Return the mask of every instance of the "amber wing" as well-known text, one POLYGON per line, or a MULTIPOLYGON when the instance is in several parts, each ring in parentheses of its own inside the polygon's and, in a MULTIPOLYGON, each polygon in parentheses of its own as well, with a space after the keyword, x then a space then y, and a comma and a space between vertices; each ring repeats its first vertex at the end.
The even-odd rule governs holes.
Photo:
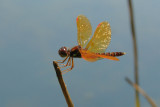
POLYGON ((108 22, 104 21, 105 22, 101 22, 97 27, 92 38, 89 42, 86 47, 86 51, 87 50, 94 53, 104 53, 110 42, 111 38, 111 31, 110 24, 108 22))
POLYGON ((106 54, 101 54, 103 53, 107 50, 106 49, 108 46, 111 40, 111 29, 109 23, 105 21, 106 22, 102 22, 98 25, 92 38, 86 46, 85 49, 81 50, 80 51, 83 59, 87 60, 88 61, 93 62, 98 60, 104 58, 112 60, 114 60, 118 61, 119 59, 115 57, 109 56, 104 55, 106 54))
POLYGON ((90 23, 88 19, 86 19, 88 18, 83 15, 79 15, 77 18, 77 37, 78 45, 80 45, 83 49, 85 47, 89 40, 91 35, 92 35, 92 28, 90 23))

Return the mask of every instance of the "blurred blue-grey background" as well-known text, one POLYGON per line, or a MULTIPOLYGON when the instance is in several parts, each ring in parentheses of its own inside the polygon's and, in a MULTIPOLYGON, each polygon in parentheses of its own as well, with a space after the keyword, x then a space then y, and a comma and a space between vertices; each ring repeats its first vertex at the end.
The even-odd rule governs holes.
MULTIPOLYGON (((87 16, 91 23, 93 28, 93 33, 98 24, 103 21, 107 21, 110 23, 112 31, 112 39, 109 47, 107 51, 123 51, 127 53, 126 55, 119 58, 119 62, 104 59, 93 63, 88 62, 82 59, 75 59, 75 66, 73 70, 63 75, 66 84, 71 97, 74 103, 75 107, 134 107, 134 90, 123 78, 128 77, 134 81, 133 52, 132 39, 130 29, 128 4, 126 0, 101 0, 97 1, 89 0, 67 0, 65 1, 59 0, 2 0, 0 2, 0 107, 65 107, 67 106, 56 76, 52 63, 53 60, 62 60, 58 54, 58 49, 62 46, 72 47, 77 45, 77 38, 76 17, 80 14, 87 16)), ((160 16, 159 12, 160 8, 160 1, 156 0, 152 1, 148 0, 134 0, 133 3, 134 7, 138 47, 139 63, 139 69, 140 85, 156 103, 158 105, 160 105, 160 86, 158 81, 160 81, 160 69, 159 67, 160 61, 159 54, 160 56, 159 42, 160 38, 159 34, 160 28, 160 16)), ((151 107, 142 95, 141 98, 141 105, 144 107, 151 107)))

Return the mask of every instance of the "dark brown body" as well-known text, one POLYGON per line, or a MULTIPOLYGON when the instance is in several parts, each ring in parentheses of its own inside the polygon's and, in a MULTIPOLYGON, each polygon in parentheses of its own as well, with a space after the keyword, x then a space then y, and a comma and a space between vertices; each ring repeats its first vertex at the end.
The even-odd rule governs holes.
POLYGON ((109 52, 105 53, 97 53, 95 54, 103 55, 116 57, 120 56, 125 55, 125 52, 109 52))
POLYGON ((73 47, 70 51, 70 56, 76 58, 81 58, 81 54, 79 50, 81 47, 80 46, 77 46, 73 47))
MULTIPOLYGON (((80 46, 77 46, 73 47, 70 51, 70 57, 79 58, 81 58, 81 54, 79 50, 80 49, 82 48, 80 46)), ((106 53, 96 53, 94 54, 103 55, 116 57, 121 56, 125 54, 125 52, 108 52, 106 53)))

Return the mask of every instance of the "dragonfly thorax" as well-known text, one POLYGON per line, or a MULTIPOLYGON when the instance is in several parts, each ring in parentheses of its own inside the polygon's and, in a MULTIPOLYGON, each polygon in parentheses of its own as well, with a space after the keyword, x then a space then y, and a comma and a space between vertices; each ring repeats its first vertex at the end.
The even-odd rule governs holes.
POLYGON ((70 57, 79 58, 81 58, 81 54, 79 50, 80 49, 82 48, 80 46, 76 46, 72 48, 71 47, 70 53, 70 57))
POLYGON ((65 57, 69 55, 70 53, 70 49, 66 49, 68 48, 64 46, 65 47, 61 47, 58 52, 61 57, 65 57))

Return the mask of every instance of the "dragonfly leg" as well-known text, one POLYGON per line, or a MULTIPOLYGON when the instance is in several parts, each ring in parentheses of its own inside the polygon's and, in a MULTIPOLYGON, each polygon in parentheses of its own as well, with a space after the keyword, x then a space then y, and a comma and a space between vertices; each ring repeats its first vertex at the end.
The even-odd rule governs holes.
POLYGON ((71 64, 73 64, 68 66, 72 66, 71 67, 67 69, 62 71, 62 74, 64 74, 72 70, 74 66, 73 57, 71 57, 71 59, 69 63, 71 64), (72 62, 73 63, 71 63, 71 62, 72 62))
POLYGON ((69 58, 66 65, 65 66, 70 66, 70 62, 71 62, 70 57, 69 58), (68 64, 69 64, 69 65, 68 65, 68 64))
POLYGON ((67 59, 69 56, 68 56, 63 60, 59 60, 55 61, 58 63, 64 63, 67 59))
POLYGON ((68 58, 67 64, 62 64, 65 65, 57 68, 61 68, 59 69, 63 68, 67 66, 70 66, 71 60, 69 56, 69 60, 68 58))
POLYGON ((72 63, 71 70, 72 70, 74 66, 74 61, 72 56, 72 63))
POLYGON ((71 59, 70 62, 69 61, 68 66, 71 66, 71 59))
POLYGON ((67 65, 65 64, 58 64, 61 65, 67 65))

